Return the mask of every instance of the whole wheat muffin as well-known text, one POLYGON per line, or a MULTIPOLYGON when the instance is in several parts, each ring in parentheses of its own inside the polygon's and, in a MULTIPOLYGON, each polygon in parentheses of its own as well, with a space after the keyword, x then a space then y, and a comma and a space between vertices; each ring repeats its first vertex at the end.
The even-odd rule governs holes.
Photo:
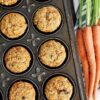
POLYGON ((27 28, 27 24, 26 20, 24 16, 18 13, 10 13, 6 15, 2 18, 0 25, 0 29, 2 33, 3 34, 7 37, 12 39, 17 38, 23 35, 25 32, 27 28))
POLYGON ((45 33, 48 33, 53 32, 60 26, 61 22, 61 15, 57 8, 56 8, 52 6, 46 6, 48 7, 43 7, 39 9, 38 10, 35 14, 34 17, 34 24, 37 28, 39 30, 45 33))
POLYGON ((31 83, 26 82, 22 81, 17 81, 19 82, 14 83, 10 89, 9 92, 9 100, 36 100, 36 93, 35 89, 31 83))
POLYGON ((58 67, 64 62, 67 55, 66 52, 65 47, 59 42, 55 40, 49 40, 47 41, 43 44, 41 46, 39 50, 39 58, 40 62, 49 67, 55 68, 53 67, 58 67))
POLYGON ((9 6, 16 4, 18 1, 19 0, 0 0, 0 4, 4 5, 9 6))
POLYGON ((25 71, 29 68, 31 60, 31 56, 27 49, 22 46, 17 46, 10 48, 5 55, 4 58, 5 65, 8 70, 14 73, 21 73, 25 71))
POLYGON ((70 100, 73 93, 73 85, 71 83, 66 77, 62 76, 57 76, 53 78, 48 81, 45 88, 45 93, 47 100, 70 100))

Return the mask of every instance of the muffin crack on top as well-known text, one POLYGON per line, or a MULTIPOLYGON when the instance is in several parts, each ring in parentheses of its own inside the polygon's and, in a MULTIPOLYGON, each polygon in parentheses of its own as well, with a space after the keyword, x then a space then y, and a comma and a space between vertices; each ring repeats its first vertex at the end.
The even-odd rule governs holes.
POLYGON ((56 76, 50 79, 46 84, 45 89, 45 93, 47 100, 70 100, 72 96, 73 92, 73 86, 71 82, 65 77, 63 76, 58 76, 60 75, 56 76))
POLYGON ((19 13, 15 12, 11 12, 13 13, 9 13, 5 15, 2 19, 0 23, 0 29, 3 35, 7 37, 8 38, 9 38, 13 39, 18 38, 24 34, 26 30, 28 25, 27 24, 25 17, 19 13))
POLYGON ((65 61, 67 54, 67 53, 64 46, 59 42, 55 40, 49 40, 47 41, 41 45, 40 49, 39 50, 39 58, 42 64, 43 64, 49 67, 59 67, 62 63, 63 65, 64 60, 65 61))
POLYGON ((35 14, 34 17, 33 21, 35 26, 37 27, 37 29, 45 33, 48 33, 53 32, 58 29, 61 23, 61 15, 58 9, 53 6, 47 6, 45 7, 39 8, 35 14))

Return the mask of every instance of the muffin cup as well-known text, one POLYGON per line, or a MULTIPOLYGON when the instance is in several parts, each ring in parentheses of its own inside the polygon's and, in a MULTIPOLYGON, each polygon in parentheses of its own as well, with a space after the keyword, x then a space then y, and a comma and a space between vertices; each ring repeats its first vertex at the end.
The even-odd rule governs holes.
POLYGON ((4 96, 1 90, 0 91, 0 100, 4 100, 4 96))
POLYGON ((2 58, 3 64, 4 69, 5 68, 7 72, 16 76, 17 74, 17 76, 27 74, 34 66, 35 59, 34 55, 32 51, 29 47, 24 44, 15 44, 11 46, 4 52, 3 58, 2 56, 3 60, 2 58), (16 47, 17 46, 21 46, 25 48, 30 54, 31 55, 31 59, 29 67, 24 71, 20 73, 15 73, 9 70, 6 66, 5 61, 4 62, 5 55, 12 47, 16 47))
POLYGON ((68 79, 71 83, 73 87, 73 93, 71 97, 71 100, 74 100, 75 94, 76 96, 77 89, 76 88, 76 84, 72 77, 69 75, 65 73, 57 73, 53 74, 53 73, 49 76, 48 77, 48 78, 44 80, 43 87, 42 85, 43 93, 43 94, 45 98, 45 100, 49 100, 46 98, 45 91, 45 87, 48 81, 53 78, 57 76, 62 76, 68 79))
POLYGON ((20 78, 16 79, 9 85, 6 95, 7 94, 6 98, 7 96, 7 100, 9 100, 9 92, 14 83, 21 81, 31 83, 33 86, 35 90, 36 94, 36 100, 39 100, 40 95, 38 87, 35 83, 35 81, 34 83, 31 79, 27 78, 29 79, 25 78, 21 78, 19 79, 20 78))
POLYGON ((29 30, 29 20, 26 15, 25 16, 22 12, 18 11, 9 11, 4 14, 2 16, 0 20, 1 23, 2 20, 7 14, 12 13, 16 13, 20 14, 25 18, 27 25, 27 27, 24 33, 20 36, 16 38, 12 38, 14 39, 8 37, 2 33, 1 28, 0 31, 1 35, 4 39, 12 41, 10 40, 19 40, 25 37, 27 34, 29 30))
POLYGON ((67 65, 68 62, 70 57, 70 51, 68 46, 67 45, 62 39, 58 38, 51 38, 47 39, 44 39, 46 40, 42 41, 37 50, 37 54, 38 52, 37 56, 38 58, 37 58, 40 65, 47 69, 48 70, 59 70, 64 67, 65 63, 67 65), (39 55, 39 51, 42 45, 43 44, 48 41, 50 40, 54 40, 59 42, 64 46, 67 53, 67 55, 64 61, 60 66, 56 67, 50 67, 42 63, 39 58, 38 55, 39 55))
POLYGON ((61 10, 62 9, 60 9, 54 5, 47 5, 46 3, 46 5, 38 7, 35 11, 34 10, 32 17, 33 15, 32 20, 34 30, 38 33, 46 36, 51 35, 53 35, 57 33, 62 29, 63 25, 63 21, 64 17, 63 19, 64 16, 61 10), (51 32, 43 32, 37 28, 38 27, 34 24, 33 19, 34 21, 34 17, 37 11, 43 7, 49 7, 47 6, 52 6, 56 8, 59 12, 61 16, 61 23, 57 29, 55 31, 51 32))
POLYGON ((47 3, 51 1, 52 0, 34 0, 35 2, 42 3, 47 3))
POLYGON ((10 9, 18 7, 20 4, 21 6, 21 4, 23 0, 17 0, 17 3, 10 5, 7 6, 7 5, 0 4, 1 7, 5 9, 10 9))

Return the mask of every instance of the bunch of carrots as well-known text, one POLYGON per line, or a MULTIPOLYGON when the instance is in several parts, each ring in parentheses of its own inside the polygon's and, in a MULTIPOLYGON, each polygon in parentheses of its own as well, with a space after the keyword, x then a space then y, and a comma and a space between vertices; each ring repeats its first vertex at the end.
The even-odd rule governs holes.
POLYGON ((96 100, 96 96, 97 90, 99 84, 100 78, 100 8, 99 10, 100 6, 100 0, 88 0, 84 1, 86 2, 86 26, 84 27, 82 27, 82 14, 83 0, 80 0, 80 11, 79 22, 79 26, 77 30, 76 37, 78 52, 82 63, 84 75, 85 80, 87 100, 91 100, 92 97, 94 99, 92 100, 96 100), (92 7, 92 3, 93 1, 93 5, 92 7))

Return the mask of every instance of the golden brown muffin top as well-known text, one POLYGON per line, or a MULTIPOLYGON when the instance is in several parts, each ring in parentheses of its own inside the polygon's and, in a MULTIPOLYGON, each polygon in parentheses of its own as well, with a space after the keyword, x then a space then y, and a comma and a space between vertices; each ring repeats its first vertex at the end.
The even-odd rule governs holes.
POLYGON ((19 82, 14 83, 10 89, 9 92, 9 100, 36 100, 35 96, 36 98, 36 92, 32 84, 27 82, 21 81, 17 81, 19 82))
POLYGON ((47 99, 50 100, 70 100, 71 97, 73 92, 73 85, 71 83, 66 77, 62 76, 58 76, 51 78, 47 83, 45 89, 45 94, 47 99))
POLYGON ((0 0, 0 4, 8 6, 10 6, 17 3, 18 0, 0 0))
POLYGON ((65 49, 65 47, 59 42, 55 40, 48 40, 48 41, 41 45, 39 52, 39 58, 41 62, 49 67, 58 67, 64 62, 67 55, 65 49))
POLYGON ((3 17, 0 24, 0 29, 2 33, 3 34, 9 38, 13 39, 16 38, 17 38, 23 35, 27 28, 27 25, 26 20, 24 16, 18 13, 9 13, 3 17))
POLYGON ((31 59, 31 56, 27 49, 22 46, 16 46, 14 47, 13 47, 7 51, 6 55, 5 53, 5 59, 4 57, 5 64, 7 69, 14 73, 19 73, 23 72, 29 68, 31 59))
POLYGON ((39 30, 46 33, 55 31, 60 25, 61 23, 61 15, 57 8, 56 8, 52 6, 46 6, 48 7, 43 7, 39 9, 38 10, 35 14, 34 19, 34 23, 39 30))

